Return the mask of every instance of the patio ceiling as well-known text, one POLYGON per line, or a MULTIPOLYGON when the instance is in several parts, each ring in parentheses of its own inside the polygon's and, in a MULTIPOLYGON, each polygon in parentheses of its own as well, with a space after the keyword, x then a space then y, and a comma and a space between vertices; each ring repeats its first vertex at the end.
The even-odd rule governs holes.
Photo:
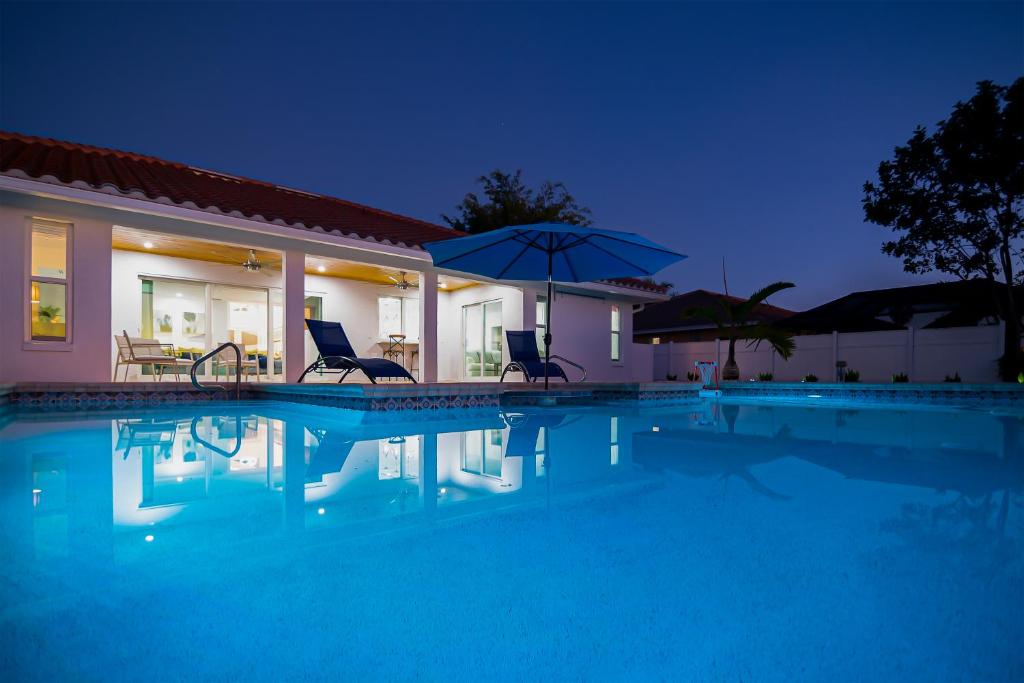
MULTIPOLYGON (((194 238, 115 225, 113 229, 112 249, 145 253, 240 266, 248 257, 251 247, 204 240, 194 238)), ((400 278, 399 269, 382 267, 377 265, 317 256, 307 255, 305 261, 306 274, 332 277, 386 285, 395 284, 391 277, 400 278)), ((282 262, 281 252, 272 250, 251 248, 265 267, 270 270, 280 270, 282 262)), ((445 290, 450 291, 476 285, 474 281, 443 275, 439 279, 445 290)), ((417 272, 407 271, 406 279, 413 283, 418 281, 417 272)))

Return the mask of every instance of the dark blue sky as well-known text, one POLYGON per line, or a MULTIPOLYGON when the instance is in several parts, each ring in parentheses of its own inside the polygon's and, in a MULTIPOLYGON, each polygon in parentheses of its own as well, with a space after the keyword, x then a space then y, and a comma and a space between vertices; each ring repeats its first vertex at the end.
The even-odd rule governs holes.
POLYGON ((0 12, 0 128, 124 149, 342 197, 437 222, 473 187, 474 177, 496 168, 523 169, 528 180, 558 179, 593 210, 598 226, 634 230, 692 256, 663 274, 681 289, 721 287, 720 258, 726 256, 731 292, 743 294, 778 278, 798 284, 772 302, 802 309, 850 291, 915 281, 878 250, 886 232, 861 220, 861 185, 918 123, 932 125, 983 78, 1006 83, 1024 73, 1023 3, 911 3, 894 4, 836 3, 370 5, 332 4, 49 5, 4 3, 0 12))

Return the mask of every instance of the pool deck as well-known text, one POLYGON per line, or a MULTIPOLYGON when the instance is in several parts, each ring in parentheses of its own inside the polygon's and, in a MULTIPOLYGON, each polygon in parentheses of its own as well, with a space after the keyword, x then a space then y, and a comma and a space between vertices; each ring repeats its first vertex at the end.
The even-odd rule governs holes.
MULTIPOLYGON (((534 384, 485 382, 463 383, 401 384, 297 384, 242 382, 241 397, 245 400, 273 400, 365 410, 435 410, 485 407, 566 404, 597 404, 615 401, 672 402, 698 400, 701 387, 698 383, 662 382, 641 383, 610 383, 554 384, 546 395, 542 387, 534 384)), ((722 398, 831 404, 840 403, 863 403, 889 405, 923 404, 968 407, 1024 407, 1024 384, 859 384, 734 382, 721 385, 722 398)), ((33 410, 174 405, 232 399, 234 384, 218 384, 229 391, 205 392, 195 389, 190 383, 166 382, 94 383, 32 383, 0 384, 0 405, 33 410)))

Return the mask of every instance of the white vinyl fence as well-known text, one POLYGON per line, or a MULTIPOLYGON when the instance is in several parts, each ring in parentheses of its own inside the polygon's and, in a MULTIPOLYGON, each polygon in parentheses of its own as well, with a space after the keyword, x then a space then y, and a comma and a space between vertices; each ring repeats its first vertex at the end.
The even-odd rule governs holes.
MULTIPOLYGON (((737 341, 736 354, 741 380, 756 378, 759 373, 772 373, 775 381, 799 381, 807 374, 815 374, 821 382, 835 381, 837 361, 846 361, 847 370, 859 370, 861 382, 890 382, 893 374, 906 373, 912 382, 942 382, 947 375, 959 374, 963 382, 982 383, 999 381, 996 361, 1002 354, 1003 328, 990 326, 853 333, 837 333, 794 337, 796 349, 789 361, 782 361, 765 342, 758 348, 748 347, 746 341, 737 341)), ((718 361, 720 368, 728 357, 728 341, 719 340, 706 342, 672 342, 654 345, 653 380, 665 380, 670 373, 685 381, 687 372, 693 372, 695 360, 718 361)))

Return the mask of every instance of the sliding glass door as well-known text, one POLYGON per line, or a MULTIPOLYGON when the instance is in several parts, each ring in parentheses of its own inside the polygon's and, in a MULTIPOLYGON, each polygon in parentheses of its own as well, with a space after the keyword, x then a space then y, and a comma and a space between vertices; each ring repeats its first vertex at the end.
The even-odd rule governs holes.
MULTIPOLYGON (((248 359, 258 359, 260 375, 275 375, 281 373, 280 344, 271 332, 280 326, 280 304, 275 301, 274 292, 280 297, 279 291, 266 288, 244 287, 172 279, 142 278, 141 336, 172 345, 178 357, 195 359, 224 342, 236 342, 248 359)), ((218 372, 217 363, 207 363, 200 374, 208 377, 218 372)))
POLYGON ((502 368, 503 329, 502 324, 502 302, 498 300, 463 306, 464 364, 463 370, 465 378, 495 378, 499 376, 502 368))

